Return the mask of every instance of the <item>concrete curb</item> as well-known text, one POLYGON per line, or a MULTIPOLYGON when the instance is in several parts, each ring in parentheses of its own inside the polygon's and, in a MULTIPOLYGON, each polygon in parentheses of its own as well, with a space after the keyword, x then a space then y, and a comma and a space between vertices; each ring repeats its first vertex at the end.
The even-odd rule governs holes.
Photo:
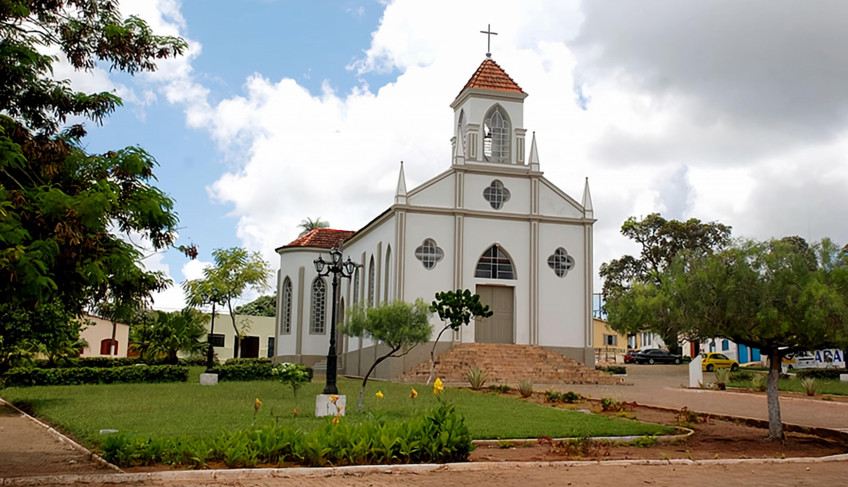
POLYGON ((148 482, 168 482, 177 484, 195 481, 223 480, 228 481, 276 478, 325 478, 372 474, 424 474, 436 472, 454 472, 493 471, 509 468, 579 467, 603 464, 607 466, 628 466, 639 465, 660 466, 719 465, 742 464, 760 465, 793 463, 806 464, 837 462, 848 462, 848 453, 824 457, 775 459, 735 459, 701 460, 674 459, 664 460, 628 460, 540 462, 511 462, 398 465, 354 466, 319 468, 286 468, 173 471, 144 473, 48 476, 0 479, 0 486, 22 486, 92 484, 122 484, 148 482))
MULTIPOLYGON (((42 428, 61 442, 69 445, 76 450, 85 455, 89 456, 94 462, 111 469, 119 473, 125 473, 121 469, 105 460, 101 457, 71 439, 54 428, 44 423, 30 415, 22 411, 10 403, 0 398, 0 405, 4 405, 18 412, 21 416, 26 418, 42 428)), ((1 483, 0 485, 5 485, 1 483)))
MULTIPOLYGON (((539 439, 526 439, 479 440, 472 440, 473 446, 498 446, 507 445, 519 447, 525 445, 538 443, 539 439)), ((659 443, 671 443, 676 441, 683 440, 694 434, 694 430, 684 427, 676 426, 675 428, 682 433, 671 435, 665 435, 653 436, 659 443)), ((631 435, 629 436, 610 436, 588 437, 588 439, 596 441, 607 441, 616 444, 629 443, 638 439, 648 437, 653 435, 631 435)), ((572 437, 558 437, 556 438, 551 438, 551 441, 568 441, 581 440, 584 438, 572 437)))

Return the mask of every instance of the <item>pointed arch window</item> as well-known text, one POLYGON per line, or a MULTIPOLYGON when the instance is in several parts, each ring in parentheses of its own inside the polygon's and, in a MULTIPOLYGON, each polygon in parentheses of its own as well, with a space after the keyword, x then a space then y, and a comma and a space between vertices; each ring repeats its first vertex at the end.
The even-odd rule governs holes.
POLYGON ((291 334, 291 325, 292 317, 291 319, 292 303, 292 286, 291 281, 287 276, 283 282, 282 305, 282 317, 281 334, 291 334))
POLYGON ((360 278, 359 267, 356 267, 352 280, 353 280, 353 304, 355 305, 359 303, 360 297, 360 278))
MULTIPOLYGON (((459 119, 458 128, 462 142, 463 148, 467 147, 466 132, 467 134, 467 120, 465 115, 464 110, 460 112, 459 119)), ((461 154, 464 156, 466 154, 461 154)))
POLYGON ((368 307, 372 309, 375 305, 375 279, 376 275, 375 262, 372 254, 370 261, 369 267, 368 284, 368 307))
POLYGON ((484 155, 487 161, 502 163, 509 163, 509 156, 510 152, 509 141, 510 124, 505 112, 500 106, 495 106, 487 114, 484 121, 484 155))
POLYGON ((310 333, 315 334, 325 334, 326 312, 326 286, 324 280, 319 277, 314 280, 312 285, 311 302, 310 333))
POLYGON ((502 279, 515 279, 515 275, 513 265, 510 259, 504 251, 496 244, 485 251, 476 265, 475 278, 502 279))
POLYGON ((391 273, 391 245, 387 246, 385 261, 384 279, 382 289, 383 287, 383 302, 388 304, 389 300, 389 293, 391 273))

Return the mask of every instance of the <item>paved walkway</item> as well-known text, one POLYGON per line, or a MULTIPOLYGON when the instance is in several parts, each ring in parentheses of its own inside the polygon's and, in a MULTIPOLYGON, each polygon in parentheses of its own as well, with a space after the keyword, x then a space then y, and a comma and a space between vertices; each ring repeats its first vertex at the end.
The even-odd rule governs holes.
MULTIPOLYGON (((592 398, 611 397, 617 400, 635 401, 640 404, 680 409, 686 407, 693 411, 768 420, 767 401, 765 394, 757 394, 695 389, 688 389, 688 365, 628 365, 625 385, 558 385, 549 387, 563 391, 573 391, 592 398)), ((791 397, 781 397, 780 401, 782 422, 790 424, 835 429, 848 432, 848 402, 841 402, 791 397)), ((706 381, 709 373, 704 372, 706 381)))

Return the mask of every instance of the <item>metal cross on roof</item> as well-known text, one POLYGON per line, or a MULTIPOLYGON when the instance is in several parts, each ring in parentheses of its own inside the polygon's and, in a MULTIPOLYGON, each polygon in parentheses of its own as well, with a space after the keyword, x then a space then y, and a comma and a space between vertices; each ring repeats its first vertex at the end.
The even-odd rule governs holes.
POLYGON ((480 31, 480 33, 488 34, 487 35, 487 51, 486 56, 487 58, 491 58, 491 35, 498 35, 498 33, 494 32, 491 31, 491 26, 489 23, 486 31, 480 31))

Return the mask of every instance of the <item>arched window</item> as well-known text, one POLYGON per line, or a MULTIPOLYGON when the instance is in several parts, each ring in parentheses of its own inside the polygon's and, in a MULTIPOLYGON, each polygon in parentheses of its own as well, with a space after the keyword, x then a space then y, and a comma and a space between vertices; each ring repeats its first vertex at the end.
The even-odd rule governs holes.
POLYGON ((501 107, 497 105, 488 112, 484 122, 484 155, 487 161, 505 163, 509 162, 510 147, 509 146, 509 121, 505 113, 501 107))
MULTIPOLYGON (((467 120, 464 111, 460 112, 458 127, 459 135, 461 138, 463 147, 467 146, 466 134, 467 132, 467 120)), ((463 156, 466 154, 462 154, 463 156)))
POLYGON ((376 275, 375 262, 372 254, 370 261, 369 267, 368 284, 368 307, 370 308, 375 306, 375 279, 376 275))
POLYGON ((383 303, 389 303, 389 294, 391 271, 391 245, 387 246, 384 269, 383 294, 383 303))
POLYGON ((356 267, 354 274, 352 278, 353 280, 353 305, 359 304, 360 294, 360 278, 359 267, 356 267))
POLYGON ((325 334, 326 312, 326 286, 322 278, 318 277, 313 282, 312 288, 311 305, 311 314, 310 333, 315 334, 325 334))
POLYGON ((292 303, 292 286, 291 281, 287 276, 283 282, 282 303, 282 315, 281 334, 291 334, 291 325, 292 317, 291 319, 292 303))
POLYGON ((504 251, 496 244, 485 251, 478 262, 475 273, 475 278, 504 279, 515 279, 513 266, 511 261, 504 251))

